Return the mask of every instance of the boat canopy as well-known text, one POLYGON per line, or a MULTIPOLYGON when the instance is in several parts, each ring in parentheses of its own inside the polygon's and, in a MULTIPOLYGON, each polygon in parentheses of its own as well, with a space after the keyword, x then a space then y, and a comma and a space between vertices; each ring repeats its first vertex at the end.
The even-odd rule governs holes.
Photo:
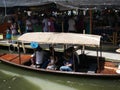
POLYGON ((36 42, 40 44, 63 44, 78 45, 82 45, 94 47, 98 47, 100 46, 100 42, 101 36, 97 35, 85 34, 69 33, 64 33, 48 32, 34 32, 30 33, 26 33, 22 35, 18 38, 18 42, 28 43, 35 42, 36 42))

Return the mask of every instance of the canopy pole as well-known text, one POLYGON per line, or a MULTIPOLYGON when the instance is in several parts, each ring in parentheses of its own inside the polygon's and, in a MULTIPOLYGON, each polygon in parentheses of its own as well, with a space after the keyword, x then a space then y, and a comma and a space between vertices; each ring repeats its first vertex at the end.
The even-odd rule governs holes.
POLYGON ((64 32, 64 22, 62 20, 62 32, 64 32))
POLYGON ((100 57, 102 57, 102 44, 100 42, 100 57))
POLYGON ((19 59, 19 64, 21 64, 21 58, 20 47, 20 43, 18 41, 18 47, 19 59))
POLYGON ((90 17, 90 34, 92 34, 92 11, 91 7, 89 11, 90 17))
POLYGON ((100 72, 100 66, 99 59, 98 50, 98 46, 97 48, 97 62, 98 72, 100 72))
POLYGON ((23 52, 26 53, 26 51, 24 43, 22 41, 22 44, 23 52))
POLYGON ((5 10, 5 17, 7 14, 7 7, 6 0, 4 0, 4 4, 5 10))
MULTIPOLYGON (((85 52, 85 45, 83 45, 82 48, 82 54, 86 53, 85 52)), ((83 30, 83 34, 85 34, 85 30, 83 30)))
POLYGON ((75 57, 74 52, 76 51, 73 51, 73 61, 74 73, 76 71, 75 66, 76 68, 75 63, 75 57))

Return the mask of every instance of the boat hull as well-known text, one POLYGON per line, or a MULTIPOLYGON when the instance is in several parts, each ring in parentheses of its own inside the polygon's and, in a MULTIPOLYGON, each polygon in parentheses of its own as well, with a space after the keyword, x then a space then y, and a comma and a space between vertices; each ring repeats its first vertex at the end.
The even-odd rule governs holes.
POLYGON ((110 74, 96 73, 88 73, 84 72, 86 73, 82 72, 68 72, 56 70, 49 70, 45 69, 37 68, 34 67, 34 68, 30 66, 25 65, 17 63, 14 63, 4 59, 0 58, 0 59, 2 62, 3 63, 7 64, 11 66, 14 66, 16 68, 20 68, 25 70, 34 72, 35 73, 42 73, 56 75, 60 76, 64 76, 65 78, 65 76, 69 77, 73 77, 78 78, 82 77, 95 78, 99 79, 103 78, 108 79, 113 79, 120 78, 120 75, 118 74, 110 74))

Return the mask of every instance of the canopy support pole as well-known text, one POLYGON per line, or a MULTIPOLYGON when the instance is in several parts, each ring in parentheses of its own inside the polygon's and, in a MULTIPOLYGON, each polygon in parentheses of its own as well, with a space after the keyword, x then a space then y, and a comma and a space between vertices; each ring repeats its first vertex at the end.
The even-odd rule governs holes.
POLYGON ((73 57, 72 55, 73 59, 73 65, 74 73, 76 71, 75 68, 76 67, 75 64, 75 59, 74 50, 73 52, 73 57))
POLYGON ((100 57, 102 57, 102 45, 100 41, 100 57))
POLYGON ((62 20, 62 32, 64 32, 64 22, 62 20))
POLYGON ((26 51, 24 43, 22 41, 22 44, 23 52, 26 53, 26 51))
MULTIPOLYGON (((82 54, 86 53, 85 52, 85 45, 83 45, 82 48, 82 54)), ((85 34, 85 30, 83 30, 83 34, 85 34)))
POLYGON ((7 3, 6 5, 6 0, 4 0, 4 4, 5 10, 5 17, 7 14, 7 5, 6 7, 7 3))
POLYGON ((18 47, 19 59, 19 64, 21 64, 21 58, 20 47, 20 43, 18 41, 18 47))
POLYGON ((90 17, 90 34, 92 34, 92 11, 91 7, 89 11, 90 17))
POLYGON ((97 48, 97 62, 98 72, 100 72, 100 66, 99 59, 98 50, 98 46, 97 48))

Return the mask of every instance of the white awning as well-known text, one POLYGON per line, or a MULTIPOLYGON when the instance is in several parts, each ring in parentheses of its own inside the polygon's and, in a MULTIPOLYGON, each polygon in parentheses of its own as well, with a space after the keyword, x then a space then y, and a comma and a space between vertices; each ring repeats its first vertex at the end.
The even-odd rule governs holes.
POLYGON ((29 43, 34 42, 38 42, 40 44, 64 44, 79 45, 94 46, 98 46, 99 48, 100 44, 100 40, 101 36, 98 35, 84 34, 68 33, 59 33, 43 32, 35 32, 31 33, 27 33, 22 35, 18 38, 18 41, 23 42, 27 42, 29 43))

